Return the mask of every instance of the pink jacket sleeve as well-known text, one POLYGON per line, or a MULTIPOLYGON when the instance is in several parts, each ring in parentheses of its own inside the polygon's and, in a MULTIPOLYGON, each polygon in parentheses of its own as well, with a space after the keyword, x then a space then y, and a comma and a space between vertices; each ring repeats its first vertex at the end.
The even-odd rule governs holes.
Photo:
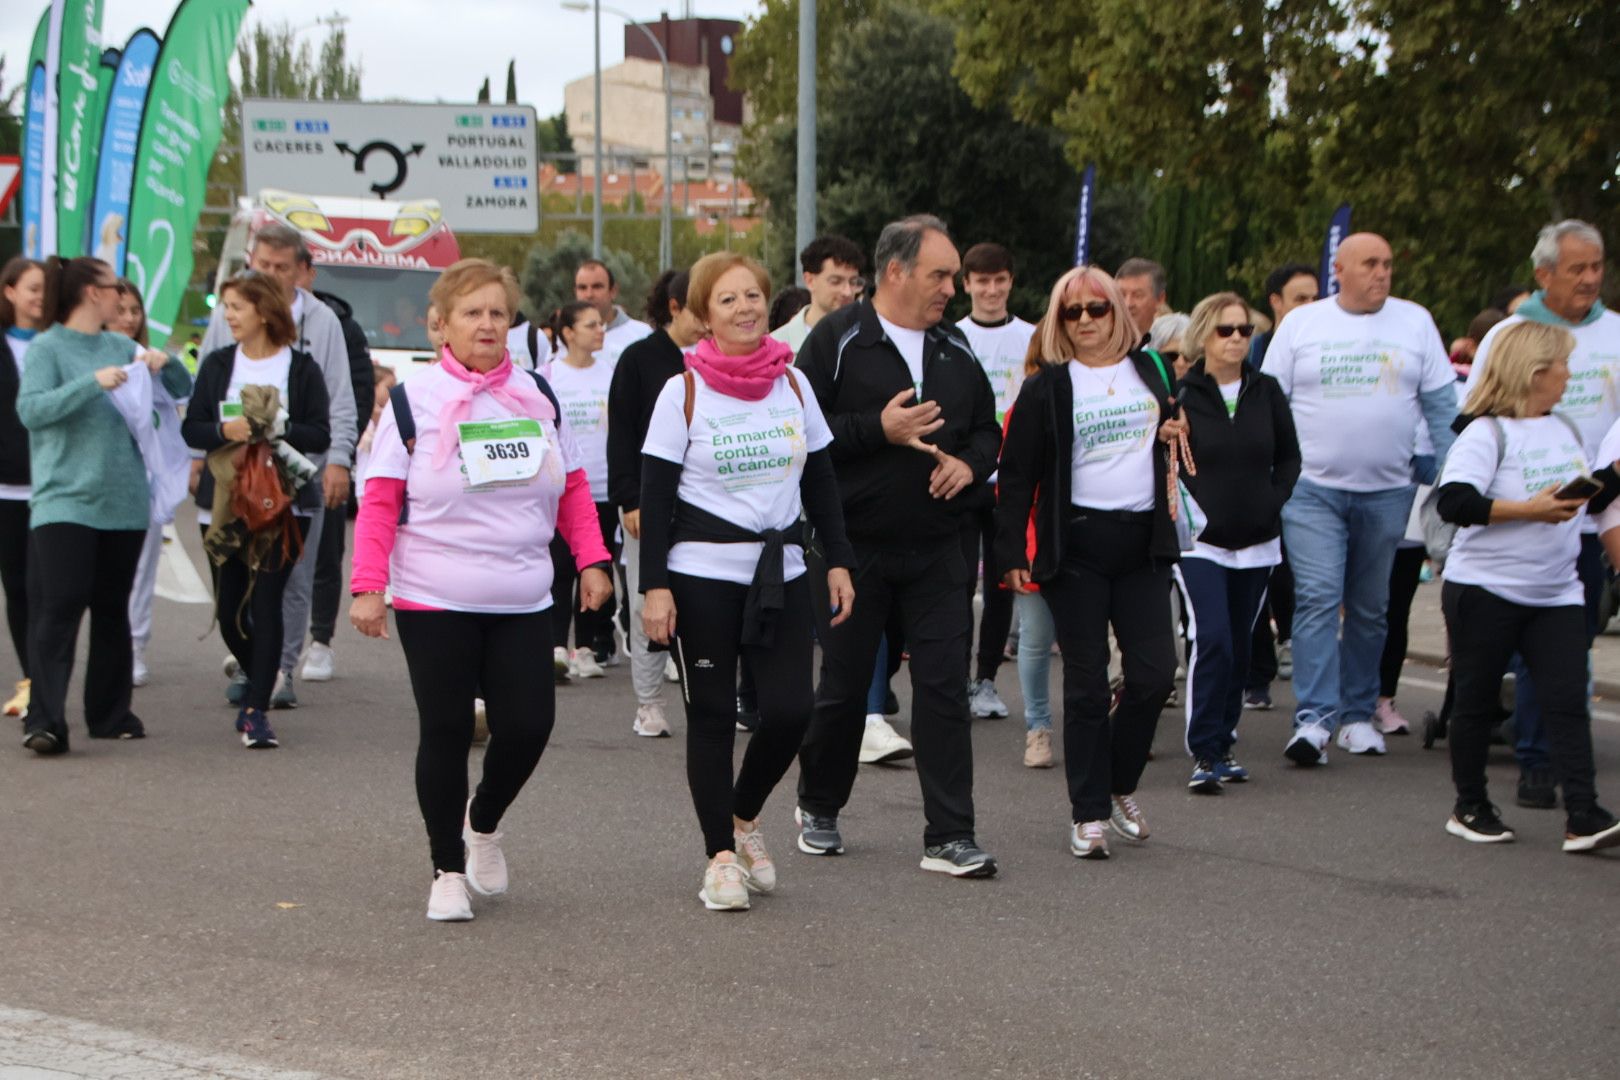
POLYGON ((581 570, 591 565, 612 560, 603 540, 597 510, 590 494, 588 481, 584 469, 577 469, 567 473, 565 490, 559 502, 556 532, 561 535, 574 555, 577 568, 581 570))
POLYGON ((388 586, 390 557, 396 539, 400 512, 405 500, 406 482, 401 478, 373 477, 367 481, 355 526, 351 592, 383 590, 388 586))

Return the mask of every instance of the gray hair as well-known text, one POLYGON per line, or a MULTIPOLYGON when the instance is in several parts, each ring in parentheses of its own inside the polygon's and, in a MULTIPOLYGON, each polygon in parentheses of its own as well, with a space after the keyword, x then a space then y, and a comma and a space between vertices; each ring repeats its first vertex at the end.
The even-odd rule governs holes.
MULTIPOLYGON (((1172 312, 1155 318, 1149 331, 1148 347, 1160 351, 1178 338, 1182 338, 1192 318, 1187 314, 1172 312)), ((1185 352, 1187 343, 1183 342, 1185 352)))
POLYGON ((1558 264, 1562 239, 1567 236, 1573 236, 1582 241, 1596 245, 1601 252, 1603 248, 1603 240, 1600 232, 1593 226, 1577 219, 1567 219, 1541 228, 1531 255, 1532 265, 1537 269, 1553 269, 1558 264))
POLYGON ((283 251, 292 250, 298 257, 300 262, 308 263, 308 247, 303 237, 297 230, 279 222, 270 222, 256 231, 250 251, 261 244, 283 251))
POLYGON ((1165 269, 1158 263, 1149 259, 1134 256, 1123 263, 1114 276, 1116 281, 1125 277, 1150 276, 1154 296, 1163 298, 1167 290, 1167 279, 1165 269))
POLYGON ((891 262, 898 262, 907 275, 915 269, 923 239, 927 232, 937 232, 950 239, 948 228, 936 215, 916 214, 886 225, 880 234, 874 253, 874 266, 880 282, 891 262))

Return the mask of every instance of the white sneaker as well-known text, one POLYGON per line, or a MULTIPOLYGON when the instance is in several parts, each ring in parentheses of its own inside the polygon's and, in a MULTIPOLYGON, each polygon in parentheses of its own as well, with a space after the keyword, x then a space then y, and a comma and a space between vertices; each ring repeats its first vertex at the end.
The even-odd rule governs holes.
POLYGON ((427 915, 430 920, 443 922, 460 921, 471 921, 473 917, 467 886, 467 877, 463 874, 439 871, 436 875, 431 889, 427 915))
POLYGON ((1005 718, 1009 716, 1008 708, 1000 697, 992 680, 981 679, 970 684, 969 691, 970 713, 976 719, 1005 718))
POLYGON ((226 678, 233 679, 240 672, 240 665, 234 655, 227 655, 222 664, 222 669, 226 678))
POLYGON ((132 685, 136 687, 144 687, 150 683, 150 672, 144 656, 144 650, 137 648, 133 652, 132 679, 132 685))
POLYGON ((1113 795, 1111 799, 1110 826, 1122 837, 1137 841, 1144 841, 1150 834, 1145 817, 1133 797, 1124 795, 1113 795))
POLYGON ((476 833, 470 825, 470 801, 467 810, 464 818, 463 839, 466 851, 466 878, 472 889, 484 896, 497 896, 505 893, 509 885, 508 869, 499 844, 504 834, 499 831, 488 834, 476 833))
POLYGON ((334 672, 334 658, 331 645, 313 641, 308 648, 302 669, 302 678, 306 681, 322 682, 332 680, 334 672))
POLYGON ((747 874, 742 865, 734 859, 720 862, 718 858, 708 864, 699 896, 707 909, 717 911, 747 911, 750 906, 749 894, 745 883, 747 874))
POLYGON ((556 646, 553 651, 555 676, 558 681, 566 681, 575 675, 574 667, 570 657, 569 650, 564 646, 556 646))
POLYGON ((897 761, 912 757, 914 752, 912 745, 897 733, 881 714, 868 714, 858 759, 860 763, 871 764, 897 761))
POLYGON ((664 676, 667 682, 674 683, 678 683, 680 679, 679 670, 675 660, 673 656, 667 656, 664 672, 664 676))
POLYGON ((662 703, 657 701, 638 705, 635 719, 633 723, 634 735, 646 737, 669 737, 671 733, 665 715, 662 703))
POLYGON ((1384 737, 1370 720, 1341 725, 1336 740, 1338 747, 1352 754, 1363 755, 1384 755, 1387 749, 1384 737))
POLYGON ((1096 860, 1107 859, 1109 855, 1107 838, 1103 821, 1090 821, 1072 824, 1069 841, 1071 853, 1079 858, 1096 860))
POLYGON ((1331 734, 1325 725, 1313 722, 1303 724, 1296 728, 1285 747, 1284 755, 1300 766, 1314 766, 1327 764, 1327 747, 1331 734))
POLYGON ((746 872, 745 886, 752 892, 769 893, 773 891, 777 883, 775 866, 764 844, 761 832, 757 826, 750 832, 733 831, 737 858, 746 872))
POLYGON ((606 671, 596 658, 594 651, 588 647, 574 649, 572 656, 572 661, 575 674, 580 678, 605 678, 606 671))

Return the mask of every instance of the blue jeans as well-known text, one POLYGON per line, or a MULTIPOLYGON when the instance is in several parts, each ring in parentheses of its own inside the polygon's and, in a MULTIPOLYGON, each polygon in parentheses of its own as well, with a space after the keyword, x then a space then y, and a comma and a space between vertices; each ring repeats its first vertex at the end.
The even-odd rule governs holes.
POLYGON ((1332 730, 1343 724, 1368 721, 1373 714, 1380 685, 1380 660, 1387 628, 1389 580, 1397 545, 1404 534, 1416 490, 1415 485, 1372 492, 1355 492, 1323 487, 1301 478, 1282 511, 1284 540, 1295 579, 1296 599, 1293 640, 1295 723, 1318 721, 1332 730))
POLYGON ((1185 744, 1190 757, 1213 762, 1223 759, 1236 741, 1235 729, 1242 714, 1243 697, 1255 624, 1261 612, 1273 567, 1231 569, 1204 558, 1183 557, 1174 570, 1190 611, 1185 744))
MULTIPOLYGON (((1522 657, 1515 653, 1511 665, 1515 678, 1514 726, 1516 733, 1515 755, 1522 769, 1549 765, 1549 750, 1534 683, 1522 657)), ((1583 586, 1586 641, 1589 652, 1598 631, 1597 622, 1605 579, 1601 542, 1596 534, 1581 534, 1581 546, 1576 565, 1577 575, 1583 586)), ((1588 699, 1590 695, 1591 669, 1588 655, 1588 699)))
POLYGON ((1038 593, 1017 593, 1014 602, 1020 624, 1017 658, 1017 668, 1024 705, 1027 730, 1050 729, 1052 725, 1049 689, 1051 650, 1055 637, 1052 615, 1044 597, 1038 593))

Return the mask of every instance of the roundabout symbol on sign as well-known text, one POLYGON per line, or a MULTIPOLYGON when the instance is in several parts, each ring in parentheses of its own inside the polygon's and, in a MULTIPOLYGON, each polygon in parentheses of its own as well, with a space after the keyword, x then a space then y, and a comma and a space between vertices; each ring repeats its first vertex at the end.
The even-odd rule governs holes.
POLYGON ((404 185, 407 175, 407 158, 411 156, 419 157, 425 148, 424 144, 412 144, 409 150, 402 150, 392 143, 375 139, 356 150, 343 141, 336 142, 335 147, 340 153, 352 156, 355 160, 354 172, 364 174, 366 159, 374 153, 382 152, 392 158, 395 168, 393 178, 385 182, 381 181, 369 185, 380 199, 404 185))

